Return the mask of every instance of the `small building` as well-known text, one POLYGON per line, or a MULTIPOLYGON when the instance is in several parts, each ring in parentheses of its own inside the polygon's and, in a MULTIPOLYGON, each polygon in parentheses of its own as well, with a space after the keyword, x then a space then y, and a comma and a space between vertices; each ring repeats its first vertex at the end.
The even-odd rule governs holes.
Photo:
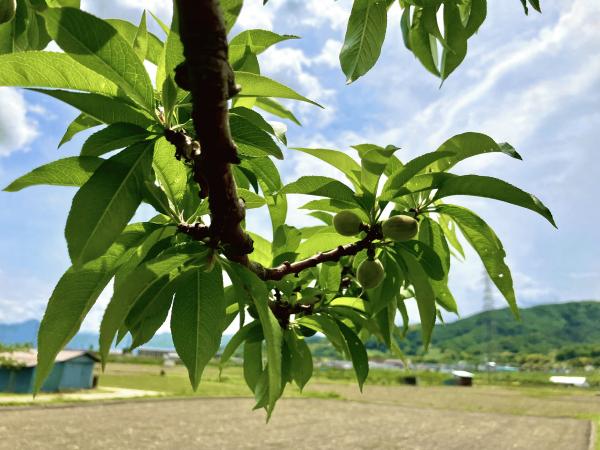
MULTIPOLYGON (((41 392, 52 392, 87 389, 95 388, 93 372, 95 363, 100 359, 93 353, 86 351, 61 351, 56 357, 53 369, 42 387, 41 392)), ((18 351, 6 353, 0 353, 0 392, 25 393, 33 393, 35 374, 37 363, 37 350, 28 351, 18 351), (6 365, 6 361, 11 362, 6 365)))
POLYGON ((462 370, 454 370, 453 369, 452 374, 454 376, 456 385, 463 386, 472 386, 473 382, 473 373, 462 370))
POLYGON ((570 376, 552 376, 548 379, 551 383, 569 386, 580 387, 589 387, 589 383, 587 381, 586 377, 570 376))

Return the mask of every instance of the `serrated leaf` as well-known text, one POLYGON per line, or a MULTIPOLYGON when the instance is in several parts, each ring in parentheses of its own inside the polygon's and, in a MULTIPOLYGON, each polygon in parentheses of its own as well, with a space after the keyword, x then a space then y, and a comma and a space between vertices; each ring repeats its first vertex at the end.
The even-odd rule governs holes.
POLYGON ((152 135, 146 130, 138 126, 128 123, 114 123, 93 134, 84 142, 81 152, 81 156, 100 156, 106 153, 133 145, 137 142, 145 140, 152 135))
POLYGON ((302 152, 313 156, 327 163, 341 171, 357 189, 360 185, 360 178, 361 168, 359 164, 347 154, 343 152, 335 150, 323 149, 299 148, 291 148, 294 150, 302 152))
POLYGON ((110 80, 122 88, 126 95, 148 111, 154 111, 154 91, 148 75, 144 67, 127 41, 107 22, 90 14, 74 8, 48 8, 43 14, 48 32, 57 44, 72 58, 76 61, 110 80))
POLYGON ((290 352, 290 363, 291 375, 301 392, 312 376, 313 370, 313 362, 311 353, 305 339, 297 335, 295 331, 291 330, 285 330, 284 335, 285 341, 290 352))
POLYGON ((66 143, 70 141, 77 134, 84 131, 94 127, 102 125, 102 122, 86 114, 82 113, 73 120, 69 125, 58 146, 59 148, 66 143))
POLYGON ((439 213, 450 216, 458 226, 466 239, 480 257, 491 279, 498 288, 505 298, 516 317, 519 316, 513 285, 511 273, 509 268, 504 261, 506 254, 502 244, 490 226, 477 215, 468 209, 453 205, 438 205, 439 213))
POLYGON ((121 232, 132 217, 142 200, 140 185, 150 169, 152 154, 151 145, 143 143, 129 148, 107 160, 99 167, 88 181, 75 195, 65 230, 71 260, 77 266, 98 257, 104 253, 121 232))
POLYGON ((0 55, 0 86, 55 88, 83 91, 111 96, 117 96, 120 88, 113 82, 80 64, 66 54, 40 51, 30 51, 0 55))
POLYGON ((280 42, 292 39, 298 39, 298 36, 286 35, 280 35, 271 31, 259 29, 244 30, 229 41, 229 61, 233 68, 243 57, 246 51, 248 51, 255 55, 260 54, 270 47, 280 42))
POLYGON ((403 188, 412 178, 435 162, 452 155, 452 152, 440 152, 436 151, 421 155, 410 161, 390 175, 383 188, 382 194, 395 193, 403 188))
POLYGON ((135 269, 119 288, 115 290, 112 298, 105 311, 100 328, 100 352, 104 366, 109 351, 118 329, 121 327, 134 304, 145 294, 154 290, 157 284, 162 284, 166 278, 170 281, 181 275, 186 270, 192 270, 197 268, 194 263, 202 266, 208 252, 205 246, 197 243, 192 243, 178 248, 173 248, 171 252, 166 252, 157 258, 149 261, 135 269))
POLYGON ((241 266, 235 265, 234 269, 240 278, 243 284, 252 298, 260 319, 264 337, 266 342, 267 356, 268 384, 268 402, 267 413, 269 417, 272 413, 276 402, 281 394, 282 380, 282 376, 281 372, 282 368, 282 329, 268 305, 268 292, 266 284, 251 272, 241 266))
POLYGON ((356 204, 353 191, 346 185, 335 179, 322 176, 303 176, 296 181, 284 186, 281 192, 288 194, 299 194, 312 195, 330 198, 356 204))
POLYGON ((444 142, 436 151, 442 153, 449 153, 449 155, 437 161, 433 162, 423 169, 424 172, 430 172, 447 171, 459 162, 476 155, 491 153, 503 153, 513 158, 521 160, 521 156, 513 147, 506 143, 497 144, 492 138, 484 134, 472 132, 468 132, 456 135, 444 142))
POLYGON ((120 265, 124 263, 133 249, 151 232, 159 225, 151 224, 138 224, 129 225, 104 255, 80 267, 72 267, 61 277, 50 298, 38 332, 38 364, 36 370, 35 386, 34 391, 38 392, 46 378, 50 373, 54 365, 55 358, 58 353, 78 331, 83 320, 120 265))
POLYGON ((384 1, 370 0, 355 0, 353 5, 348 23, 343 45, 340 55, 340 64, 349 84, 369 71, 374 65, 379 57, 385 36, 387 24, 387 6, 384 1))
POLYGON ((538 198, 502 180, 491 177, 474 175, 465 175, 461 176, 453 175, 447 177, 439 188, 434 197, 434 201, 446 197, 456 195, 471 195, 481 197, 494 199, 532 210, 548 220, 552 225, 556 227, 554 220, 550 211, 538 198))
POLYGON ((243 6, 243 0, 221 0, 220 2, 227 32, 229 32, 233 27, 240 13, 243 6))
POLYGON ((278 117, 290 120, 300 126, 301 124, 294 114, 290 110, 271 98, 266 97, 256 98, 255 106, 261 109, 266 112, 274 115, 278 117))
POLYGON ((128 104, 121 101, 117 98, 111 98, 96 94, 81 93, 57 90, 31 89, 34 91, 50 96, 66 103, 78 109, 89 116, 103 123, 108 124, 122 122, 126 122, 146 128, 153 124, 153 120, 150 116, 128 104))
POLYGON ((266 200, 253 192, 242 188, 238 188, 237 191, 238 197, 244 201, 246 209, 252 209, 259 208, 266 205, 266 200))
POLYGON ((181 206, 188 187, 188 170, 183 162, 175 159, 175 147, 163 137, 155 141, 153 161, 153 166, 157 179, 168 198, 178 211, 182 210, 181 206))
POLYGON ((253 157, 260 157, 269 155, 274 156, 279 159, 284 159, 281 150, 269 135, 269 134, 257 126, 252 122, 246 118, 233 112, 229 117, 230 125, 232 136, 238 148, 238 152, 244 156, 253 157))
POLYGON ((456 302, 448 286, 448 276, 450 268, 450 251, 442 227, 436 222, 425 216, 421 221, 419 229, 419 240, 426 244, 435 251, 438 256, 441 263, 444 276, 441 280, 432 279, 430 281, 435 293, 436 297, 438 303, 443 306, 446 310, 457 314, 458 310, 456 302))
POLYGON ((222 324, 225 319, 225 308, 222 271, 220 264, 218 264, 208 273, 201 268, 192 270, 185 274, 177 289, 173 306, 171 321, 171 329, 176 350, 187 368, 193 388, 197 390, 203 372, 205 367, 219 349, 222 332, 222 324))
POLYGON ((220 361, 219 363, 221 370, 226 362, 230 359, 241 344, 249 338, 256 336, 262 336, 262 330, 260 326, 260 321, 255 320, 255 321, 245 325, 236 332, 231 338, 225 347, 221 355, 220 361))
POLYGON ((312 235, 301 243, 297 250, 299 261, 320 252, 323 252, 334 249, 339 246, 351 243, 358 239, 354 237, 343 236, 334 231, 332 228, 327 227, 322 231, 312 235))
POLYGON ((11 192, 15 192, 30 186, 39 185, 72 186, 81 186, 86 183, 91 176, 105 160, 94 157, 70 157, 48 163, 33 170, 27 174, 17 179, 5 188, 4 191, 11 192))
POLYGON ((239 71, 234 73, 236 82, 242 86, 242 90, 238 96, 241 97, 267 97, 284 98, 306 102, 321 107, 319 104, 299 94, 292 89, 278 82, 263 76, 247 72, 241 72, 239 71))
POLYGON ((441 77, 443 81, 461 64, 465 57, 467 52, 467 42, 468 34, 464 27, 460 14, 458 5, 454 3, 445 3, 443 13, 445 41, 447 45, 443 50, 441 62, 441 77))
MULTIPOLYGON (((147 60, 156 65, 158 65, 163 49, 163 44, 159 38, 146 30, 147 40, 147 45, 146 52, 142 54, 142 58, 147 60)), ((125 20, 117 19, 107 19, 106 21, 118 31, 133 48, 138 30, 139 29, 135 25, 125 20)))
POLYGON ((413 287, 421 321, 421 326, 424 346, 426 349, 429 345, 436 317, 435 294, 426 273, 414 256, 409 253, 403 253, 402 258, 408 271, 408 276, 413 287))

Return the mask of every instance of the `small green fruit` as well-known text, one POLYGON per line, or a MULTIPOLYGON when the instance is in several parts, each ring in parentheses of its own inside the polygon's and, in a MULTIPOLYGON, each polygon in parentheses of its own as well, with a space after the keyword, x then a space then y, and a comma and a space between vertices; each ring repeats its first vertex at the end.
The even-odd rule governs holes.
POLYGON ((344 236, 353 236, 358 234, 361 230, 362 220, 353 212, 348 210, 344 210, 336 214, 333 219, 333 224, 336 231, 340 234, 344 236))
POLYGON ((384 268, 382 264, 379 260, 371 260, 367 259, 362 262, 359 266, 357 270, 357 277, 359 282, 364 289, 371 289, 375 288, 383 281, 384 277, 384 268))
POLYGON ((390 217, 390 218, 383 222, 382 227, 382 232, 385 238, 395 241, 406 241, 412 239, 417 235, 419 228, 418 221, 409 216, 401 215, 390 217))
POLYGON ((16 0, 0 0, 0 24, 6 23, 13 19, 15 15, 16 9, 16 0))

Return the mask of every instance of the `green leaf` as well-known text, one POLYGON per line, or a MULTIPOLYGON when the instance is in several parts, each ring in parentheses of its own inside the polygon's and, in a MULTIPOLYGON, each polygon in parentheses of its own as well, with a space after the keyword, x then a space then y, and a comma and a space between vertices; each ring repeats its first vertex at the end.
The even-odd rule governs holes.
POLYGON ((436 315, 435 294, 426 273, 413 255, 405 252, 402 255, 402 259, 406 265, 408 272, 408 276, 414 288, 417 304, 421 321, 422 334, 425 349, 429 346, 431 336, 435 322, 436 315))
POLYGON ((476 33, 485 20, 487 13, 487 0, 470 0, 470 8, 469 17, 465 27, 466 32, 469 37, 476 33))
POLYGON ((115 274, 114 285, 116 290, 127 278, 143 261, 155 258, 163 250, 163 246, 166 241, 168 246, 177 230, 174 225, 168 225, 159 227, 147 235, 132 252, 127 261, 121 265, 115 274))
POLYGON ((438 213, 445 215, 449 215, 454 220, 469 243, 480 257, 491 279, 498 288, 505 298, 516 317, 519 316, 513 285, 511 273, 509 268, 504 261, 506 254, 502 244, 493 230, 485 221, 468 209, 453 205, 438 205, 438 213))
POLYGON ((470 157, 482 154, 491 153, 503 153, 513 158, 521 160, 521 156, 513 147, 506 143, 497 144, 492 138, 484 134, 472 132, 468 132, 454 136, 443 143, 434 153, 448 153, 448 156, 433 162, 423 169, 424 172, 430 172, 447 171, 459 162, 470 157))
POLYGON ((270 47, 280 42, 292 39, 298 39, 298 36, 286 35, 280 35, 271 31, 257 29, 253 29, 243 31, 234 37, 229 43, 229 63, 234 66, 241 61, 247 50, 256 56, 270 47))
POLYGON ((251 232, 247 232, 254 241, 254 250, 252 254, 252 259, 256 262, 266 267, 270 266, 272 262, 273 258, 271 248, 271 244, 268 240, 257 234, 251 232))
POLYGON ((188 170, 183 162, 178 160, 174 157, 176 148, 163 137, 155 141, 153 163, 153 167, 157 178, 162 188, 173 205, 175 205, 178 212, 182 210, 181 206, 186 192, 188 188, 188 170))
POLYGON ((366 312, 366 307, 365 302, 363 299, 356 297, 339 297, 332 300, 327 306, 334 307, 339 306, 351 308, 361 312, 366 312))
POLYGON ((328 227, 324 230, 332 230, 330 231, 323 231, 315 234, 303 241, 297 249, 298 255, 298 259, 301 260, 311 256, 317 253, 333 249, 339 246, 351 243, 358 239, 354 237, 343 236, 328 227))
POLYGON ((297 323, 304 326, 321 333, 324 334, 331 343, 336 349, 339 352, 343 355, 350 357, 350 354, 346 340, 340 329, 336 321, 328 317, 321 314, 315 314, 308 316, 304 316, 296 320, 297 323))
POLYGON ((149 37, 147 29, 146 12, 144 9, 140 23, 135 35, 133 43, 133 47, 135 52, 143 63, 148 52, 149 42, 149 37))
POLYGON ((429 277, 434 280, 443 280, 446 274, 445 267, 436 251, 428 245, 428 243, 415 240, 411 240, 409 241, 396 243, 395 248, 399 251, 411 253, 421 265, 429 277))
POLYGON ((71 260, 77 266, 102 255, 114 241, 132 217, 142 200, 140 185, 150 169, 152 144, 142 143, 129 148, 107 160, 99 167, 88 181, 75 195, 65 230, 71 260))
MULTIPOLYGON (((175 292, 178 279, 171 280, 165 279, 155 284, 151 290, 146 292, 133 306, 127 316, 120 330, 128 330, 133 338, 130 349, 136 348, 148 342, 165 322, 172 305, 173 297, 175 292)), ((119 342, 121 337, 117 335, 117 342, 119 342)))
POLYGON ((109 124, 120 122, 126 122, 146 128, 154 123, 152 118, 145 113, 116 98, 111 98, 96 94, 88 94, 58 90, 31 89, 34 91, 48 95, 66 103, 78 109, 89 116, 101 122, 109 124))
POLYGON ((63 145, 68 142, 77 134, 84 131, 94 127, 102 125, 102 123, 96 119, 87 115, 87 114, 82 113, 69 125, 58 146, 59 148, 63 145))
POLYGON ((347 154, 343 152, 335 150, 302 148, 291 148, 294 150, 302 152, 313 156, 327 163, 336 168, 346 175, 346 176, 357 189, 360 185, 360 176, 361 168, 359 164, 347 154))
POLYGON ((171 325, 175 347, 182 360, 187 367, 193 388, 197 390, 204 368, 219 349, 222 332, 222 324, 225 319, 225 308, 222 269, 219 263, 209 273, 205 272, 201 269, 195 269, 187 273, 177 289, 173 306, 171 325))
POLYGON ((238 197, 244 201, 246 209, 253 209, 262 207, 266 204, 266 200, 253 192, 242 188, 238 188, 237 191, 238 197))
POLYGON ((388 195, 392 195, 403 187, 414 177, 419 173, 431 166, 441 159, 446 158, 452 155, 452 152, 435 151, 418 156, 406 164, 390 175, 383 188, 382 193, 388 195))
POLYGON ((354 0, 340 56, 340 61, 342 69, 347 78, 347 82, 351 83, 369 71, 374 65, 379 57, 385 36, 387 24, 387 2, 375 0, 354 0))
POLYGON ((353 191, 346 185, 335 179, 322 176, 304 176, 295 181, 285 186, 280 192, 290 194, 302 194, 320 196, 348 202, 356 204, 353 191))
POLYGON ((246 118, 233 112, 229 117, 230 125, 232 136, 238 148, 238 152, 243 155, 250 157, 260 157, 268 155, 272 155, 279 159, 283 159, 283 155, 280 149, 267 132, 260 128, 254 123, 246 118))
POLYGON ((143 264, 133 271, 114 293, 112 298, 104 313, 100 328, 100 352, 104 366, 112 343, 117 332, 124 322, 133 305, 149 292, 161 293, 156 288, 157 284, 162 285, 166 279, 170 281, 181 275, 187 270, 197 269, 194 264, 202 264, 208 252, 205 246, 194 242, 177 248, 143 264))
POLYGON ((276 101, 270 98, 266 97, 256 98, 255 106, 269 113, 278 117, 290 120, 300 126, 301 124, 294 114, 288 109, 276 101))
POLYGON ((267 97, 284 98, 306 102, 321 107, 319 104, 299 94, 292 89, 282 84, 263 76, 247 72, 235 72, 235 81, 242 86, 242 90, 238 96, 241 97, 267 97))
POLYGON ((229 32, 233 27, 240 13, 243 6, 243 0, 221 0, 220 2, 224 20, 225 22, 227 32, 229 32))
POLYGON ((346 342, 348 348, 361 392, 369 371, 369 365, 367 353, 364 345, 353 330, 340 321, 336 321, 339 328, 346 342))
POLYGON ((461 176, 453 175, 448 177, 439 188, 434 197, 434 201, 443 198, 454 195, 469 195, 494 199, 516 205, 533 211, 539 214, 548 220, 552 225, 556 227, 554 220, 550 211, 538 198, 504 181, 492 177, 473 175, 465 175, 461 176))
POLYGON ((440 73, 438 69, 437 50, 435 39, 430 33, 427 28, 425 14, 429 8, 433 9, 433 5, 423 8, 415 8, 412 24, 409 31, 409 35, 410 48, 413 53, 425 68, 434 75, 439 77, 440 73), (435 53, 432 51, 435 49, 435 53))
POLYGON ((75 61, 66 54, 40 51, 32 51, 28 52, 0 55, 0 86, 57 88, 83 91, 111 96, 119 95, 119 89, 116 84, 75 61))
POLYGON ((151 134, 143 128, 129 123, 114 123, 91 135, 84 143, 81 152, 81 156, 100 156, 106 153, 133 145, 138 142, 146 140, 151 134))
POLYGON ((362 144, 353 146, 359 153, 361 160, 361 183, 369 194, 375 195, 379 184, 380 177, 384 172, 393 154, 398 148, 390 145, 384 148, 371 144, 362 144))
MULTIPOLYGON (((139 55, 142 60, 145 59, 158 66, 163 49, 163 44, 159 38, 146 30, 147 48, 145 53, 143 52, 139 55)), ((118 31, 133 48, 139 28, 133 24, 125 20, 117 19, 107 19, 106 21, 118 31)), ((142 37, 144 34, 145 27, 142 30, 142 37)))
POLYGON ((260 326, 260 321, 256 320, 239 329, 231 338, 225 347, 222 353, 219 364, 221 370, 226 362, 231 358, 237 349, 243 342, 257 334, 256 331, 262 338, 262 330, 260 326))
POLYGON ((291 371, 292 377, 301 392, 312 376, 313 370, 313 362, 310 350, 304 338, 297 335, 294 330, 285 330, 284 335, 285 341, 291 354, 291 371))
POLYGON ((427 217, 422 219, 419 228, 419 240, 429 246, 439 256, 439 260, 441 264, 444 275, 441 280, 432 279, 430 281, 436 296, 437 302, 445 308, 446 310, 458 314, 457 304, 454 297, 448 287, 448 276, 450 268, 450 251, 442 227, 436 222, 427 217))
POLYGON ((268 292, 266 284, 262 281, 253 273, 243 267, 235 264, 234 269, 240 278, 243 284, 252 298, 258 313, 266 343, 267 353, 268 387, 268 403, 267 412, 269 417, 272 414, 274 406, 281 393, 282 379, 281 371, 282 369, 282 329, 268 305, 268 292))
POLYGON ((105 161, 95 157, 70 157, 55 161, 37 168, 14 181, 3 190, 9 192, 15 192, 30 186, 39 185, 74 186, 82 186, 98 168, 105 161))
POLYGON ((311 201, 301 206, 299 209, 315 210, 326 211, 336 213, 345 210, 350 210, 354 212, 366 222, 368 222, 369 218, 361 208, 354 202, 331 199, 320 199, 311 201))
POLYGON ((465 57, 467 52, 467 42, 468 34, 464 27, 462 22, 458 5, 455 3, 445 3, 443 13, 445 38, 448 48, 444 48, 442 55, 441 66, 441 77, 443 81, 461 64, 465 57))
POLYGON ((50 8, 42 13, 45 19, 48 32, 58 45, 72 58, 83 65, 112 81, 124 90, 125 94, 148 111, 154 112, 154 92, 152 84, 144 67, 127 41, 109 24, 103 20, 77 9, 71 8, 50 8))
POLYGON ((120 265, 124 263, 133 249, 151 232, 159 226, 152 224, 141 224, 137 223, 128 226, 104 255, 80 267, 72 267, 61 277, 50 298, 38 332, 38 361, 34 389, 37 393, 54 366, 55 357, 61 349, 65 346, 78 331, 83 320, 120 265))

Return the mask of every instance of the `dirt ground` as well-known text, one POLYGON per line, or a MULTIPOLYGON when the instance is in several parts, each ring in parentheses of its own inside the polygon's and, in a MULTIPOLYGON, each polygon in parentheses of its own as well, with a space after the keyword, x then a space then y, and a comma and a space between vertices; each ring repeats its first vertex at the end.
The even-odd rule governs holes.
POLYGON ((287 399, 279 402, 270 423, 266 425, 264 411, 251 412, 253 401, 246 399, 186 399, 182 400, 159 400, 112 404, 83 405, 64 407, 0 410, 0 449, 178 449, 292 448, 297 449, 333 448, 366 449, 481 449, 588 450, 591 426, 589 421, 571 419, 456 411, 401 406, 392 404, 312 399, 287 399))

